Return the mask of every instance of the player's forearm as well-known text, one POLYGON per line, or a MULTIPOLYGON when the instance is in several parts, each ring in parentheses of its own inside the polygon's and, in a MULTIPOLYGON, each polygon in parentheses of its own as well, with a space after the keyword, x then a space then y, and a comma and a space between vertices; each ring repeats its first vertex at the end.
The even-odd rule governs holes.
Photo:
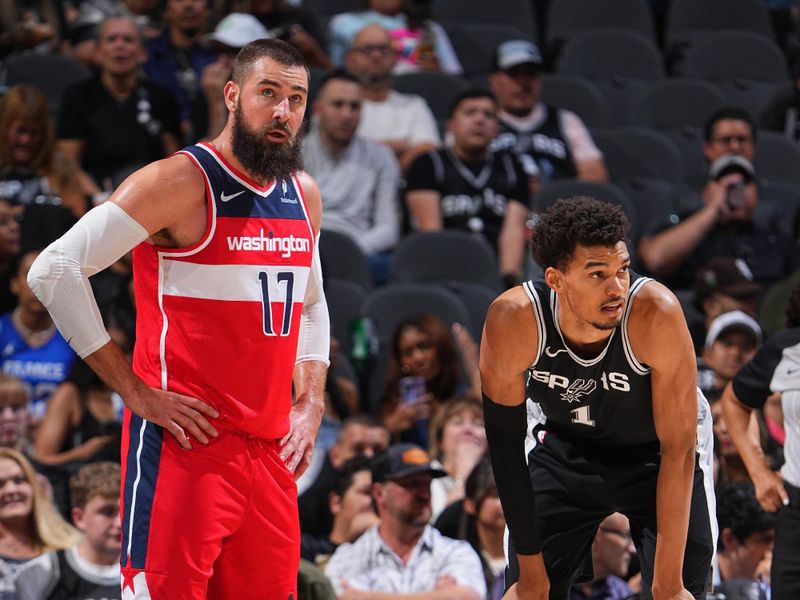
POLYGON ((732 390, 730 383, 724 391, 721 402, 726 425, 729 433, 751 477, 753 478, 770 470, 764 453, 759 443, 748 432, 751 415, 751 410, 739 402, 732 390))
POLYGON ((129 400, 137 395, 142 388, 147 386, 133 371, 118 345, 113 340, 109 342, 91 354, 85 357, 85 361, 92 369, 108 386, 119 394, 128 406, 130 406, 129 400))
POLYGON ((658 528, 654 569, 653 590, 655 598, 668 598, 682 589, 682 567, 688 530, 689 516, 695 458, 695 448, 693 444, 673 444, 665 446, 662 442, 660 466, 657 483, 656 507, 658 528))
POLYGON ((312 411, 317 412, 321 415, 324 411, 324 392, 328 366, 325 362, 317 360, 308 360, 295 364, 294 379, 296 403, 306 403, 312 411))

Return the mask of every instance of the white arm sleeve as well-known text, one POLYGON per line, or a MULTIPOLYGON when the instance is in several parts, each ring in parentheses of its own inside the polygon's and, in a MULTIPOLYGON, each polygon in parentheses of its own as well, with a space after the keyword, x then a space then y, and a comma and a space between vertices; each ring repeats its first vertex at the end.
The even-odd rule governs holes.
POLYGON ((314 251, 300 321, 300 325, 296 363, 308 361, 320 361, 329 366, 330 334, 330 323, 328 309, 324 293, 319 254, 319 236, 316 237, 314 251))
POLYGON ((96 351, 108 342, 110 338, 105 328, 89 282, 88 277, 108 267, 148 237, 147 230, 115 203, 105 202, 87 213, 65 234, 46 248, 34 262, 28 274, 28 283, 35 295, 49 311, 56 325, 75 352, 82 358, 96 351))

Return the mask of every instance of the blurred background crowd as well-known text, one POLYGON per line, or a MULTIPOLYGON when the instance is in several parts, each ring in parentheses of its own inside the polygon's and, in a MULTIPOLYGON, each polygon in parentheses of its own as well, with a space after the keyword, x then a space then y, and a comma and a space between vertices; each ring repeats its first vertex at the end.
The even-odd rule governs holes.
MULTIPOLYGON (((718 408, 720 392, 765 339, 784 328, 787 306, 800 311, 800 251, 800 2, 790 0, 0 0, 0 576, 0 598, 87 598, 98 590, 118 598, 120 399, 77 359, 25 282, 35 256, 137 168, 219 133, 227 117, 222 95, 236 52, 253 39, 276 36, 299 48, 312 70, 303 151, 306 170, 320 183, 325 214, 320 244, 333 332, 325 414, 311 467, 298 483, 303 547, 300 598, 359 598, 359 590, 390 589, 401 595, 452 589, 458 598, 499 598, 502 588, 504 521, 486 451, 478 368, 478 343, 486 309, 498 292, 543 274, 525 249, 541 212, 559 198, 586 194, 623 206, 631 225, 629 244, 635 270, 668 284, 681 301, 696 347, 700 385, 713 405, 720 540, 714 586, 719 598, 768 598, 774 516, 762 510, 718 408), (419 549, 403 560, 385 549, 374 525, 419 549)), ((593 548, 594 579, 574 587, 571 598, 627 598, 638 591, 638 563, 625 516, 614 514, 601 524, 593 548)), ((126 258, 91 279, 108 330, 126 352, 132 352, 135 334, 130 261, 126 258)), ((780 396, 774 396, 752 424, 773 467, 781 466, 784 435, 780 396)))

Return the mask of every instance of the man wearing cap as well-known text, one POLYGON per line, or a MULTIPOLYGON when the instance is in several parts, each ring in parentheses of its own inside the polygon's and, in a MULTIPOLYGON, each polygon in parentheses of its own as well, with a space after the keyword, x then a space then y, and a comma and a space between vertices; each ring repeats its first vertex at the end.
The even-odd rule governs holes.
POLYGON ((703 316, 699 319, 693 319, 686 315, 698 357, 700 356, 705 345, 706 335, 712 321, 721 314, 735 310, 741 311, 757 319, 758 299, 764 287, 753 280, 753 275, 744 260, 728 256, 720 256, 711 259, 699 266, 695 272, 694 293, 694 304, 703 316))
POLYGON ((768 286, 800 268, 800 253, 797 241, 773 226, 766 226, 755 219, 759 198, 756 176, 752 163, 755 127, 749 115, 738 108, 725 108, 712 115, 707 122, 704 153, 710 164, 707 181, 700 195, 700 207, 693 206, 671 215, 671 221, 657 226, 653 232, 644 235, 639 244, 639 255, 647 270, 664 281, 671 288, 686 289, 691 287, 695 268, 707 260, 719 256, 730 256, 743 259, 753 275, 754 281, 768 286))
POLYGON ((762 331, 757 322, 750 316, 741 311, 735 310, 720 315, 712 321, 707 334, 702 356, 702 364, 698 368, 698 385, 710 401, 717 399, 724 388, 744 364, 751 360, 762 340, 762 331))
POLYGON ((479 557, 467 542, 446 538, 431 526, 430 485, 433 478, 445 476, 445 472, 432 467, 427 452, 412 444, 396 444, 376 459, 373 468, 373 498, 378 510, 379 523, 365 532, 357 541, 339 546, 327 565, 325 572, 341 600, 381 600, 400 599, 413 595, 414 600, 482 600, 487 592, 479 557))
POLYGON ((519 156, 529 175, 542 184, 554 179, 573 178, 594 181, 608 181, 608 175, 602 154, 593 141, 586 127, 579 117, 572 112, 549 105, 541 101, 543 59, 537 46, 526 40, 510 40, 500 44, 496 49, 489 84, 499 103, 500 133, 492 148, 512 149, 519 156))

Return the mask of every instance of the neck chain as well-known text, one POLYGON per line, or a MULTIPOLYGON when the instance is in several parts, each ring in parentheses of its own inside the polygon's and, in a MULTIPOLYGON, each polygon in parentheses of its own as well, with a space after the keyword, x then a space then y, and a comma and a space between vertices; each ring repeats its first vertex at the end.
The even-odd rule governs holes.
POLYGON ((18 306, 12 313, 12 321, 17 329, 27 341, 33 345, 45 343, 53 335, 56 329, 55 324, 51 321, 50 325, 45 330, 35 330, 28 328, 22 321, 21 316, 21 310, 18 306))

